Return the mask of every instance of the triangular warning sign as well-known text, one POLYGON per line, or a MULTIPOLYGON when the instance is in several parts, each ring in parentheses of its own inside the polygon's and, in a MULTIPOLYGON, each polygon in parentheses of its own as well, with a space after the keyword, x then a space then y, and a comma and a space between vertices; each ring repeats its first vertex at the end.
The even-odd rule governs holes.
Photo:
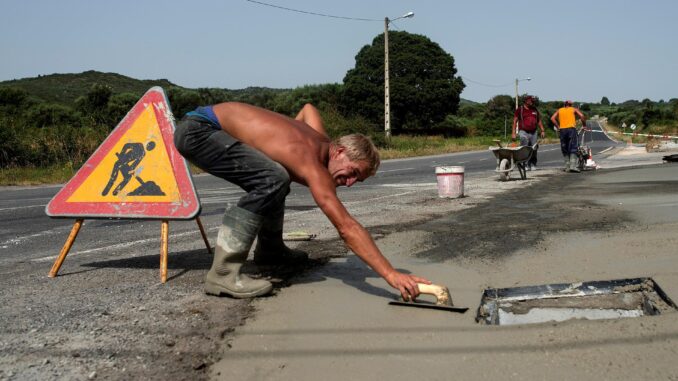
POLYGON ((153 87, 141 98, 76 174, 56 195, 46 207, 46 214, 53 217, 102 218, 179 219, 192 219, 200 212, 200 204, 186 162, 173 145, 174 121, 165 93, 161 87, 153 87))

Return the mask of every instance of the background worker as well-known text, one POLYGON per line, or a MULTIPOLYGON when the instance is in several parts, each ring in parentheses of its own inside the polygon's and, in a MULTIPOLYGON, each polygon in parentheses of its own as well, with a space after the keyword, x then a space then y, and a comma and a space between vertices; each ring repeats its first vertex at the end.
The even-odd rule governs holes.
MULTIPOLYGON (((512 139, 515 140, 517 131, 519 137, 521 146, 533 146, 538 142, 537 131, 538 126, 540 130, 540 137, 545 138, 545 131, 541 119, 540 114, 536 107, 534 98, 528 95, 524 98, 523 105, 515 110, 513 121, 512 135, 512 139)), ((537 150, 534 150, 528 163, 527 170, 537 169, 537 150)))
POLYGON ((586 119, 584 115, 579 109, 572 106, 572 101, 566 100, 563 107, 559 109, 551 116, 551 120, 558 130, 560 138, 561 149, 564 159, 564 171, 575 172, 580 172, 577 166, 578 163, 577 156, 578 145, 576 123, 576 116, 580 119, 584 128, 586 125, 586 119))
POLYGON ((291 250, 284 245, 282 238, 285 199, 289 192, 291 181, 307 186, 315 202, 335 227, 348 247, 401 294, 404 300, 410 300, 419 295, 418 283, 431 284, 428 280, 396 270, 379 250, 367 230, 350 215, 337 196, 336 187, 353 185, 375 174, 380 163, 378 151, 368 138, 359 134, 347 135, 332 141, 326 134, 319 111, 309 104, 305 105, 295 119, 244 103, 228 102, 199 108, 187 114, 177 125, 174 141, 177 150, 190 161, 207 172, 237 185, 247 192, 236 204, 226 209, 218 234, 213 263, 206 277, 205 293, 216 295, 227 294, 237 298, 247 298, 267 294, 272 290, 272 284, 265 279, 253 279, 239 272, 257 235, 258 237, 253 260, 258 264, 288 264, 307 259, 305 253, 291 250))

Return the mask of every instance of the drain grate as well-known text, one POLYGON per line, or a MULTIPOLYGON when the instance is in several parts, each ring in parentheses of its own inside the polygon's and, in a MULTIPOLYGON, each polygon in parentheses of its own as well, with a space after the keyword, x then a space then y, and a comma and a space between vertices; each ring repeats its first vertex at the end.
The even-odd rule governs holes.
POLYGON ((506 325, 539 323, 553 321, 563 321, 571 319, 612 319, 628 317, 638 317, 648 315, 656 315, 678 308, 651 277, 617 280, 556 284, 485 290, 483 294, 476 318, 478 322, 493 325, 506 325))

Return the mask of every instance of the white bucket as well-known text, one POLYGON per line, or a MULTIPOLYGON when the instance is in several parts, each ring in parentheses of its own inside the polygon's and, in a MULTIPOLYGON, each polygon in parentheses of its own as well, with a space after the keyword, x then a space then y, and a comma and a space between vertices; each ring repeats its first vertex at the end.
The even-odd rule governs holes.
POLYGON ((436 173, 438 189, 438 194, 440 198, 457 198, 463 196, 464 184, 464 166, 441 166, 436 168, 436 173))

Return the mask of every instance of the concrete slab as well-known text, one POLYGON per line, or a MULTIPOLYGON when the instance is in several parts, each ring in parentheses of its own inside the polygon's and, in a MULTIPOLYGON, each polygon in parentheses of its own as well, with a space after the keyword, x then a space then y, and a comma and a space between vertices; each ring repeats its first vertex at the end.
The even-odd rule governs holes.
MULTIPOLYGON (((557 200, 587 199, 598 203, 601 192, 609 194, 605 203, 641 222, 632 227, 592 232, 584 230, 551 234, 503 259, 455 258, 438 263, 410 256, 412 252, 430 246, 431 235, 410 231, 394 232, 377 242, 396 267, 406 269, 449 287, 456 305, 472 307, 465 315, 441 311, 393 307, 386 303, 397 295, 355 256, 334 259, 326 266, 295 281, 293 286, 282 290, 277 296, 256 301, 257 317, 239 329, 220 361, 210 369, 211 378, 222 380, 324 380, 423 379, 429 380, 540 379, 556 380, 569 379, 678 379, 678 322, 674 313, 651 317, 592 321, 583 320, 502 327, 480 325, 474 321, 475 311, 485 288, 640 277, 653 277, 673 300, 678 300, 678 205, 675 194, 665 191, 674 184, 675 168, 665 165, 661 169, 600 171, 586 178, 598 191, 591 193, 546 194, 557 208, 557 200), (623 184, 633 194, 633 185, 647 181, 657 181, 656 192, 645 190, 641 205, 648 210, 664 209, 665 213, 644 213, 631 197, 615 191, 623 184)), ((438 225, 451 221, 443 219, 425 225, 436 228, 438 235, 455 227, 438 225)), ((636 166, 635 156, 627 155, 616 161, 636 166)))

